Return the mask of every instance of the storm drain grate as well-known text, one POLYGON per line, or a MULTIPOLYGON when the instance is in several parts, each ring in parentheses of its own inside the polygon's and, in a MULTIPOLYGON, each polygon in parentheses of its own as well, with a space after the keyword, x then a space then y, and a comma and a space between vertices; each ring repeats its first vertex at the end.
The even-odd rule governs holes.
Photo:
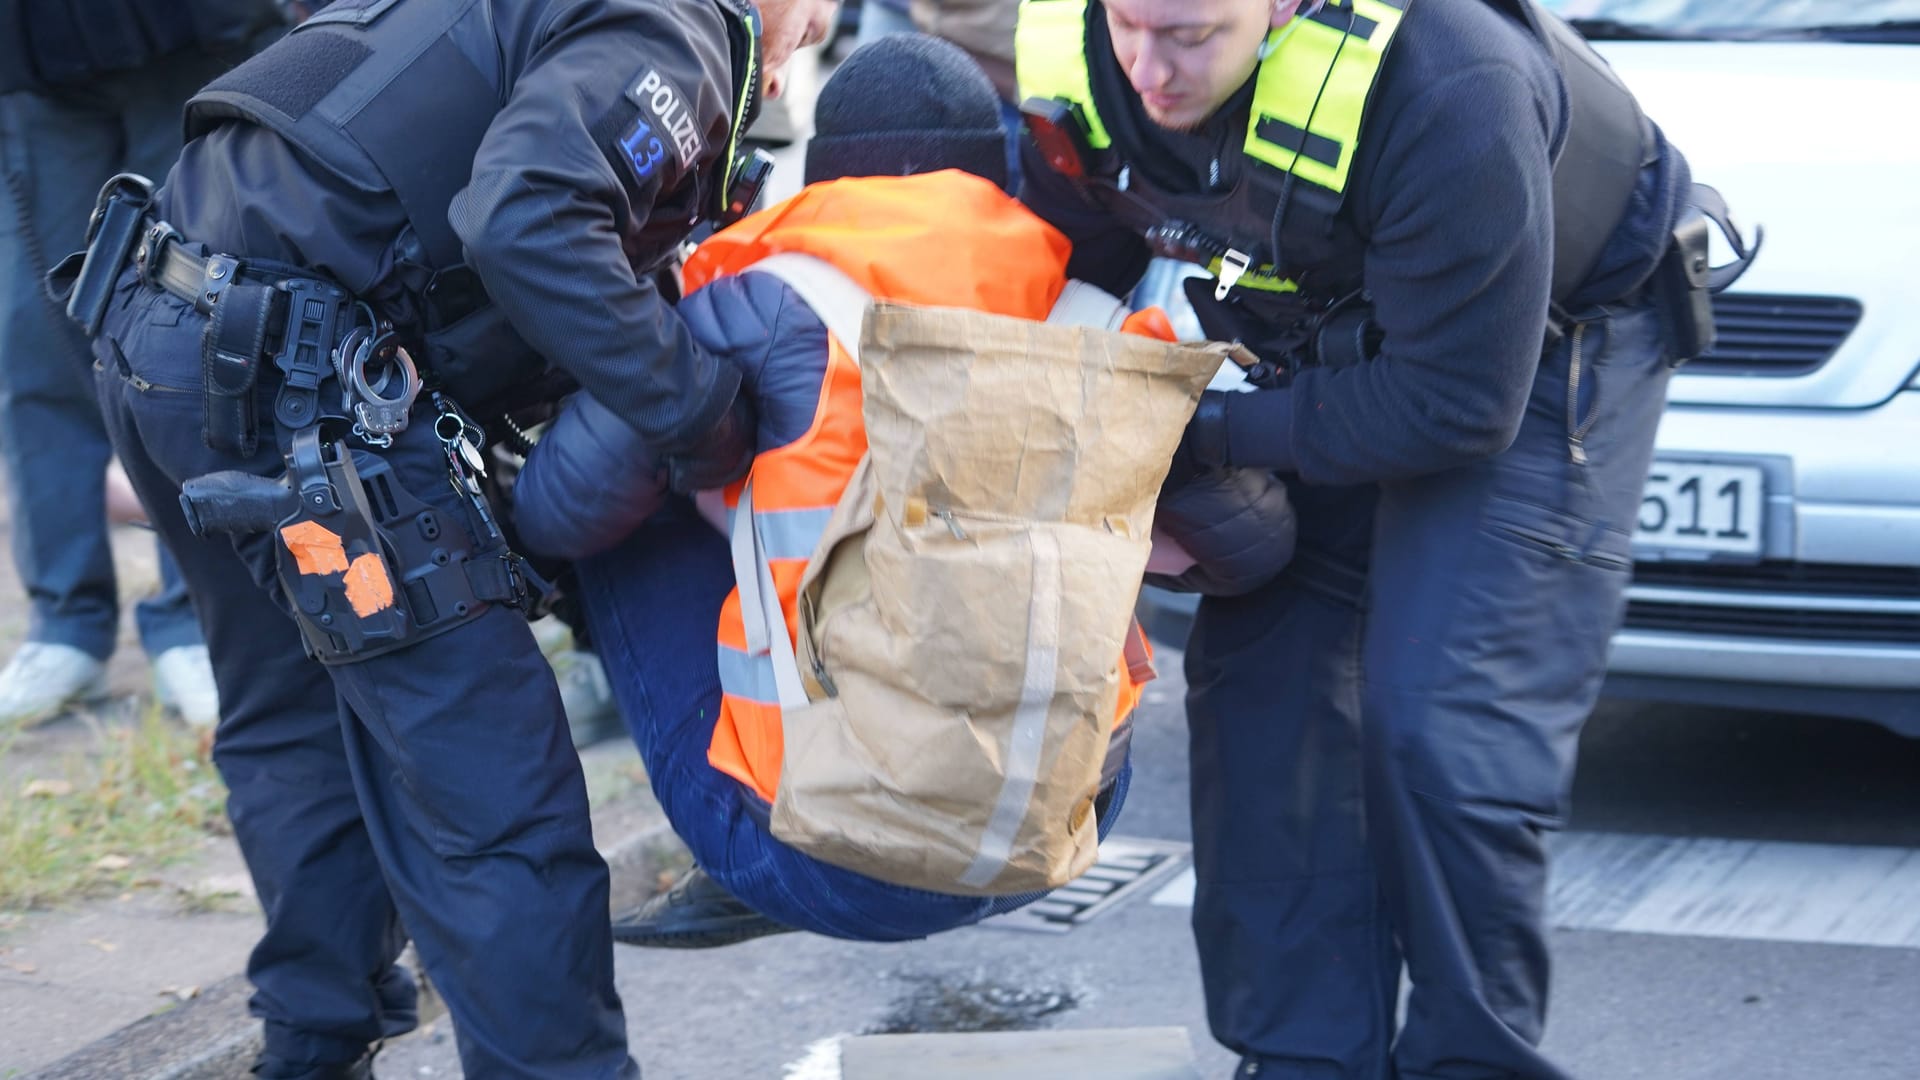
POLYGON ((1013 912, 989 920, 982 925, 1010 930, 1052 933, 1064 933, 1093 920, 1145 892, 1179 871, 1190 860, 1191 846, 1185 843, 1127 837, 1111 836, 1101 844, 1096 864, 1078 879, 1013 912))

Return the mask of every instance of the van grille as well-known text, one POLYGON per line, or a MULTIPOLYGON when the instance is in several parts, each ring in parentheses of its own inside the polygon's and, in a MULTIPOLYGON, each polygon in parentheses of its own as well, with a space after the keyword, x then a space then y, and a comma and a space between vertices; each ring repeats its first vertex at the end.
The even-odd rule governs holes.
POLYGON ((1852 298, 1750 293, 1726 293, 1712 299, 1718 334, 1713 348, 1681 369, 1686 374, 1760 376, 1800 376, 1819 369, 1838 349, 1862 317, 1862 305, 1852 298))
POLYGON ((1801 611, 1660 602, 1630 601, 1625 624, 1629 629, 1702 635, 1889 644, 1920 644, 1920 613, 1801 611))
POLYGON ((1711 564, 1668 562, 1642 562, 1635 565, 1633 581, 1636 585, 1830 596, 1920 600, 1920 566, 1872 566, 1772 560, 1751 564, 1711 564))
POLYGON ((1642 563, 1635 567, 1633 585, 1641 589, 1698 590, 1699 600, 1675 599, 1669 593, 1656 601, 1630 593, 1625 626, 1640 630, 1722 636, 1893 644, 1920 644, 1920 609, 1906 610, 1920 600, 1920 568, 1769 561, 1750 565, 1642 563), (1776 598, 1783 597, 1817 598, 1824 602, 1807 606, 1779 605, 1776 598), (1775 604, 1742 603, 1743 594, 1775 599, 1775 604), (1860 601, 1856 609, 1845 605, 1850 599, 1860 601))

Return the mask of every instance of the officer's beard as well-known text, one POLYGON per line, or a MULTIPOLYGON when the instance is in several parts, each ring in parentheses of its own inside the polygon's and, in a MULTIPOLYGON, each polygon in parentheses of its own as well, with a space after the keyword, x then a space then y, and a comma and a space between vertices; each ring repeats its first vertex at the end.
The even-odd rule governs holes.
POLYGON ((1191 134, 1201 129, 1210 118, 1211 114, 1195 119, 1174 121, 1166 119, 1158 115, 1151 109, 1147 109, 1147 114, 1150 120, 1157 126, 1167 131, 1178 134, 1191 134))

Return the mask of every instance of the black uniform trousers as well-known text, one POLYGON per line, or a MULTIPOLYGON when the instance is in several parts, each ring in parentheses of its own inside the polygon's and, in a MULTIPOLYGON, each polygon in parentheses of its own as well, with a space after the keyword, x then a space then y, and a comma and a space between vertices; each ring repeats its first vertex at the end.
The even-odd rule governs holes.
MULTIPOLYGON (((592 843, 584 783, 552 674, 520 612, 498 606, 454 629, 392 654, 328 668, 308 658, 275 576, 275 534, 196 539, 177 505, 183 481, 221 469, 279 475, 290 434, 271 421, 278 373, 268 364, 258 396, 261 448, 248 458, 207 448, 204 438, 200 338, 207 318, 126 272, 95 346, 97 387, 115 446, 167 546, 175 552, 204 626, 223 707, 214 760, 230 791, 229 814, 266 915, 266 932, 249 959, 253 1012, 265 1021, 267 1076, 296 1076, 357 1057, 384 1032, 378 984, 410 933, 453 1018, 467 1077, 635 1077, 614 981, 606 867, 592 843)), ((449 482, 446 460, 425 405, 385 457, 407 489, 452 521, 473 521, 449 482)))
POLYGON ((1399 482, 1344 489, 1291 485, 1300 524, 1300 555, 1280 580, 1245 597, 1204 600, 1186 653, 1197 886, 1194 919, 1213 1034, 1245 1058, 1243 1076, 1340 1080, 1563 1080, 1568 1075, 1537 1052, 1547 1008, 1546 835, 1565 820, 1579 732, 1596 700, 1630 572, 1630 542, 1670 374, 1657 317, 1643 306, 1593 312, 1578 344, 1579 379, 1569 400, 1576 344, 1568 338, 1543 360, 1517 441, 1485 462, 1399 482), (1402 962, 1412 988, 1403 1023, 1395 1020, 1402 962), (1569 436, 1585 427, 1581 464, 1569 436))

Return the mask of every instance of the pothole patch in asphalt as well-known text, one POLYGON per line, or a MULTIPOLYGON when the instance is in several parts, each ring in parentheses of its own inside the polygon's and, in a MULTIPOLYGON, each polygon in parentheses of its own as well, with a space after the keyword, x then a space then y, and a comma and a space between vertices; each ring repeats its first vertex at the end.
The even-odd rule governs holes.
POLYGON ((960 1033, 1027 1030, 1041 1027, 1046 1019, 1072 1010, 1079 1004, 1079 993, 1065 986, 1027 985, 1016 986, 972 975, 954 973, 901 976, 914 985, 881 1021, 866 1030, 865 1034, 960 1033))

